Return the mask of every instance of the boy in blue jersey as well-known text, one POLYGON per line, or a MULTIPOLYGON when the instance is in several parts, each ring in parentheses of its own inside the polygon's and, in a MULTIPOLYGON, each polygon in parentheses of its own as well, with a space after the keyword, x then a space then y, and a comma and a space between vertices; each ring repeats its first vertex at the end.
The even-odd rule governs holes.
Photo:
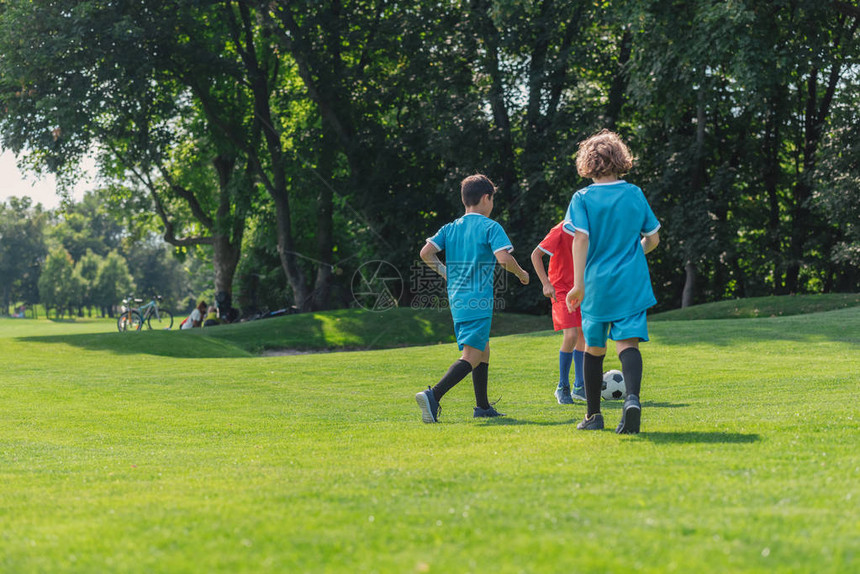
POLYGON ((477 406, 472 414, 475 418, 505 416, 489 404, 487 394, 489 358, 489 336, 494 305, 493 284, 495 266, 497 262, 506 270, 516 275, 522 284, 529 284, 529 275, 519 265, 510 253, 513 247, 501 225, 490 219, 496 187, 485 175, 473 175, 461 181, 461 199, 466 209, 464 216, 442 227, 433 237, 429 238, 420 253, 422 260, 445 279, 456 339, 462 354, 435 386, 416 394, 416 400, 422 412, 422 420, 426 423, 438 422, 439 402, 445 394, 471 372, 477 406), (445 251, 446 265, 439 261, 439 251, 445 251))
POLYGON ((565 227, 575 233, 573 245, 574 273, 574 287, 567 293, 566 304, 571 310, 581 305, 583 330, 586 346, 583 362, 587 409, 586 418, 576 426, 582 430, 598 430, 604 428, 600 407, 602 375, 607 337, 616 341, 616 350, 620 359, 627 392, 617 434, 639 433, 641 417, 640 391, 642 374, 642 359, 639 349, 639 341, 648 341, 646 309, 656 304, 645 255, 658 246, 660 225, 640 188, 620 179, 632 166, 632 155, 616 133, 604 130, 579 144, 576 163, 579 176, 592 179, 594 183, 574 194, 566 214, 565 227))

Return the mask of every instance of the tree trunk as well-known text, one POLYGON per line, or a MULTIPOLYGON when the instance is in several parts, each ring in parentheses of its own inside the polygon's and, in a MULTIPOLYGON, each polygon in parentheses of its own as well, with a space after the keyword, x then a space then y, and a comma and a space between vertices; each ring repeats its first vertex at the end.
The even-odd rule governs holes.
POLYGON ((319 262, 313 291, 312 308, 316 310, 328 309, 330 302, 333 254, 333 192, 332 183, 336 140, 333 133, 324 120, 323 126, 322 146, 318 168, 318 173, 320 180, 317 202, 317 258, 319 262))
POLYGON ((516 215, 516 205, 520 198, 514 192, 517 187, 517 178, 513 139, 510 118, 504 98, 505 94, 499 62, 499 33, 489 15, 490 7, 487 2, 480 0, 472 0, 470 8, 478 24, 478 33, 485 45, 485 55, 484 60, 485 70, 491 80, 488 97, 494 120, 498 142, 498 171, 502 178, 496 182, 502 192, 501 198, 509 202, 511 214, 510 230, 518 228, 519 219, 516 215))
POLYGON ((232 288, 233 280, 239 259, 240 249, 231 242, 228 236, 221 234, 213 234, 213 260, 215 289, 216 293, 223 292, 232 295, 232 288))
POLYGON ((244 211, 237 207, 235 213, 231 213, 232 198, 231 183, 235 165, 235 158, 219 155, 212 161, 219 177, 219 206, 216 212, 212 233, 213 245, 213 259, 216 301, 220 294, 226 294, 232 298, 232 286, 235 273, 239 260, 244 229, 244 211))
POLYGON ((767 246, 773 267, 774 294, 780 294, 784 292, 781 278, 782 260, 779 213, 780 209, 780 203, 778 191, 778 175, 780 171, 779 146, 780 138, 779 122, 781 104, 782 100, 781 95, 769 98, 772 103, 766 114, 764 141, 764 161, 762 177, 768 205, 768 218, 766 224, 767 246))
POLYGON ((241 54, 245 66, 253 96, 254 114, 261 125, 272 177, 268 177, 260 160, 255 162, 254 167, 261 179, 266 182, 266 188, 273 200, 276 210, 278 250, 279 258, 287 280, 293 292, 295 303, 301 310, 309 310, 311 304, 310 297, 303 273, 298 265, 292 231, 291 212, 282 145, 276 122, 273 118, 271 103, 272 92, 270 88, 268 72, 258 59, 254 39, 254 25, 249 6, 244 3, 238 3, 241 20, 241 27, 234 21, 236 43, 242 47, 241 54), (240 36, 244 37, 244 43, 240 40, 240 36))
POLYGON ((685 264, 685 281, 681 301, 681 307, 684 308, 688 307, 694 304, 695 290, 695 286, 697 275, 697 271, 695 263, 689 260, 685 264))
POLYGON ((278 223, 277 228, 278 252, 280 260, 288 282, 293 292, 295 305, 303 310, 308 310, 310 302, 309 293, 305 282, 304 275, 298 265, 294 250, 295 248, 291 228, 291 222, 289 201, 285 192, 273 197, 276 209, 276 214, 278 223))
POLYGON ((623 105, 625 101, 626 81, 626 68, 631 56, 632 46, 632 35, 629 29, 625 29, 621 39, 618 61, 610 83, 605 118, 605 127, 611 130, 614 130, 623 105))
MULTIPOLYGON (((705 155, 705 127, 706 117, 703 92, 700 87, 697 96, 697 128, 695 138, 695 162, 692 166, 692 171, 690 183, 691 200, 696 202, 705 200, 704 189, 706 176, 705 155)), ((686 258, 685 265, 685 280, 680 304, 684 308, 692 304, 695 298, 695 286, 697 274, 696 263, 702 255, 701 251, 697 246, 699 241, 690 241, 684 249, 686 258)))

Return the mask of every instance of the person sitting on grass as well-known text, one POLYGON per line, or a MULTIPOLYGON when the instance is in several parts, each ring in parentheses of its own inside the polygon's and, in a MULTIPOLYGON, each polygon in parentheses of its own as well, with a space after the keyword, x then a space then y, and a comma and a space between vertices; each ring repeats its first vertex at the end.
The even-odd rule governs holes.
POLYGON ((586 400, 583 383, 583 359, 585 344, 581 327, 582 323, 581 314, 578 308, 571 312, 567 309, 565 298, 574 281, 572 254, 573 234, 563 228, 564 222, 560 222, 552 228, 543 240, 532 252, 531 260, 538 278, 541 282, 544 295, 552 300, 551 313, 554 329, 563 333, 562 341, 559 353, 559 381, 554 393, 559 404, 573 404, 573 399, 586 400), (572 393, 569 378, 572 364, 574 368, 574 383, 572 393), (544 266, 543 258, 544 254, 550 256, 548 274, 544 266))
POLYGON ((576 167, 580 176, 592 179, 594 183, 575 193, 569 205, 564 225, 567 230, 576 232, 573 243, 574 285, 565 299, 570 311, 581 305, 583 332, 586 344, 583 366, 587 406, 587 417, 576 426, 581 430, 598 430, 605 427, 600 409, 602 374, 607 337, 615 341, 627 392, 617 433, 634 434, 640 431, 641 414, 640 391, 643 367, 639 341, 648 341, 646 310, 656 303, 645 255, 658 246, 660 225, 640 188, 619 178, 631 169, 633 161, 629 150, 617 134, 604 130, 580 143, 576 157, 576 167))
POLYGON ((203 324, 204 327, 218 326, 220 322, 218 315, 218 311, 215 305, 210 305, 207 310, 203 324))
POLYGON ((520 266, 510 253, 513 249, 512 243, 500 224, 489 218, 492 211, 496 189, 491 180, 483 175, 473 175, 461 181, 461 199, 465 207, 465 215, 443 227, 421 248, 420 255, 423 261, 446 280, 450 309, 454 323, 454 333, 462 354, 435 386, 416 394, 416 400, 422 412, 422 420, 426 423, 437 423, 439 415, 439 402, 446 393, 471 372, 476 402, 473 414, 474 418, 503 416, 488 401, 487 390, 490 349, 489 340, 494 303, 493 288, 494 269, 497 261, 506 271, 515 274, 522 284, 529 284, 529 275, 520 266), (441 250, 445 252, 447 266, 440 261, 438 254, 441 250))
POLYGON ((201 327, 207 307, 207 303, 201 299, 197 306, 185 320, 181 323, 180 327, 182 330, 201 327))

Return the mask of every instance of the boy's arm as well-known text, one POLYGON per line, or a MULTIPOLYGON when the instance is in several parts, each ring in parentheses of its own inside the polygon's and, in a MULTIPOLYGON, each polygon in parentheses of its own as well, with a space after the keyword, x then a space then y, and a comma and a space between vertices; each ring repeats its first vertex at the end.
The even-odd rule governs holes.
POLYGON ((566 299, 566 303, 569 311, 571 312, 579 306, 582 301, 584 294, 584 272, 589 244, 589 236, 581 232, 577 232, 574 237, 572 247, 574 267, 574 287, 569 291, 566 299))
POLYGON ((659 232, 652 233, 654 234, 644 236, 641 240, 641 242, 645 255, 652 251, 658 246, 659 242, 659 232))
POLYGON ((447 270, 445 266, 438 257, 439 250, 436 246, 429 242, 427 242, 421 250, 420 255, 421 259, 432 269, 446 280, 447 280, 447 270))
POLYGON ((537 246, 531 254, 531 261, 535 270, 535 272, 543 287, 543 292, 544 296, 551 298, 553 302, 557 301, 557 296, 555 288, 551 284, 547 275, 543 261, 543 257, 546 253, 537 246))
POLYGON ((495 256, 499 264, 507 271, 512 273, 517 276, 521 283, 525 285, 529 283, 529 274, 523 269, 520 266, 512 255, 507 250, 500 250, 495 253, 495 256))

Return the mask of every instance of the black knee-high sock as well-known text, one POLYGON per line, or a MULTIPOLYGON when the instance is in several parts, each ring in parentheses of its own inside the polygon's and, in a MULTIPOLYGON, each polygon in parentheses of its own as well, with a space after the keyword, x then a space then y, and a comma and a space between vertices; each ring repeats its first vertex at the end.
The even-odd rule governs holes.
POLYGON ((643 372, 643 364, 641 354, 638 348, 629 347, 619 354, 627 394, 640 395, 642 374, 643 372))
POLYGON ((459 359, 453 364, 439 382, 432 389, 435 397, 438 402, 446 393, 470 373, 472 370, 471 364, 465 360, 459 359))
POLYGON ((601 388, 603 375, 602 368, 603 370, 604 355, 596 356, 586 352, 583 359, 583 373, 587 404, 587 417, 600 412, 601 388))
POLYGON ((472 370, 472 378, 477 406, 484 409, 488 409, 490 407, 487 394, 488 380, 488 370, 489 364, 484 361, 472 370))

